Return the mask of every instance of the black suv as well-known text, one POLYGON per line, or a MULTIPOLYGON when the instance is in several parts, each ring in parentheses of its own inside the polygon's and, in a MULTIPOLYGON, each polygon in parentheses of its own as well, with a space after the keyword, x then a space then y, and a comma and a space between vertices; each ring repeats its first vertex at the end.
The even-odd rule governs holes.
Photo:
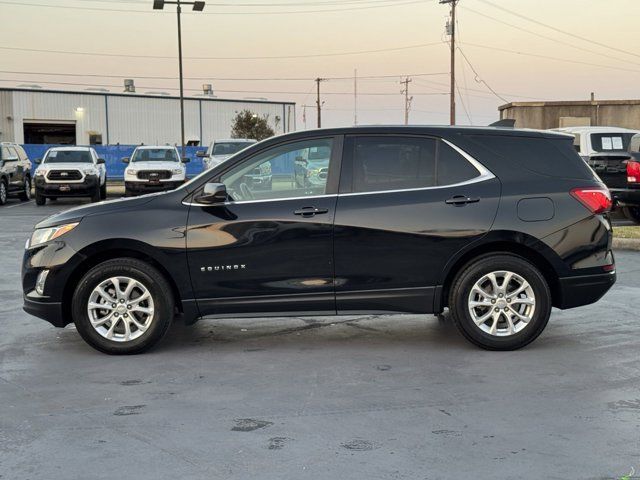
POLYGON ((417 127, 362 127, 306 131, 275 137, 250 147, 173 191, 78 208, 52 216, 37 225, 26 248, 22 275, 25 310, 61 328, 74 321, 80 335, 96 349, 109 353, 139 353, 162 339, 175 315, 180 314, 189 325, 202 317, 270 316, 408 312, 417 313, 442 312, 447 306, 462 335, 478 346, 496 350, 517 349, 534 340, 545 328, 553 306, 564 309, 594 303, 614 284, 616 276, 611 244, 612 232, 608 212, 612 204, 609 191, 574 150, 571 136, 556 133, 494 128, 417 127), (325 181, 299 186, 295 180, 295 161, 319 149, 330 153, 325 181), (266 165, 277 167, 270 189, 252 188, 252 173, 266 165))
POLYGON ((22 147, 18 144, 7 142, 0 142, 0 206, 6 203, 9 196, 14 195, 23 201, 28 201, 31 197, 31 163, 22 147))

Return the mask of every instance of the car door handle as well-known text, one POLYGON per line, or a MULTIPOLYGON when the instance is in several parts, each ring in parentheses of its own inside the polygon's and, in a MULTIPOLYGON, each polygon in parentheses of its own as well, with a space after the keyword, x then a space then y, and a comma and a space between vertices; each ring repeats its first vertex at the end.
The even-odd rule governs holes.
POLYGON ((463 206, 470 203, 476 203, 480 201, 480 199, 476 197, 475 198, 471 198, 466 196, 460 195, 456 195, 451 198, 446 200, 445 203, 451 205, 459 206, 463 206))
POLYGON ((296 215, 300 215, 304 217, 312 217, 316 215, 317 214, 323 214, 328 213, 328 209, 324 208, 308 207, 303 207, 303 208, 295 210, 294 213, 296 215))

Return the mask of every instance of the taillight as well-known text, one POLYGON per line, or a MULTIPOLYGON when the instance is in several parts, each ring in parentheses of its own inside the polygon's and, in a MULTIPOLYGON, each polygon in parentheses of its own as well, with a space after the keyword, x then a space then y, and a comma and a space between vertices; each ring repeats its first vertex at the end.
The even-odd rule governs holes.
POLYGON ((578 200, 594 214, 604 213, 610 210, 613 204, 609 189, 602 187, 586 187, 584 188, 575 188, 570 192, 572 196, 578 200))
POLYGON ((626 165, 627 179, 628 183, 640 183, 640 162, 636 161, 629 160, 626 165))

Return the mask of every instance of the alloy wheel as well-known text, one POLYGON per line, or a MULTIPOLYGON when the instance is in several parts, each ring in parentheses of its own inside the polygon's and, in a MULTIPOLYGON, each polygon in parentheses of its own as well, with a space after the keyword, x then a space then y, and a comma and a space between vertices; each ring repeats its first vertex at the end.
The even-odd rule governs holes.
POLYGON ((521 276, 511 271, 494 271, 483 276, 472 287, 468 300, 468 309, 474 324, 484 332, 494 336, 504 337, 513 335, 520 332, 527 327, 533 318, 536 306, 536 301, 532 286, 521 276))
POLYGON ((87 311, 92 327, 103 337, 116 342, 129 342, 141 337, 147 330, 154 319, 154 301, 147 287, 139 281, 129 277, 120 276, 108 278, 95 287, 89 296, 87 311))
POLYGON ((7 190, 4 181, 0 181, 0 204, 4 204, 7 200, 7 190))

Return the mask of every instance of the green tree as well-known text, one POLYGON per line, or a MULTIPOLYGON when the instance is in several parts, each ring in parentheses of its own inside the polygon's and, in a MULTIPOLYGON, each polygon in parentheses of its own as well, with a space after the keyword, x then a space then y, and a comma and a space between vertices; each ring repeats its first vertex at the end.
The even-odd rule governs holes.
POLYGON ((275 135, 274 130, 269 126, 268 121, 269 116, 264 114, 261 118, 259 115, 248 110, 243 110, 237 114, 233 121, 231 133, 231 138, 244 138, 255 139, 259 141, 275 135))

